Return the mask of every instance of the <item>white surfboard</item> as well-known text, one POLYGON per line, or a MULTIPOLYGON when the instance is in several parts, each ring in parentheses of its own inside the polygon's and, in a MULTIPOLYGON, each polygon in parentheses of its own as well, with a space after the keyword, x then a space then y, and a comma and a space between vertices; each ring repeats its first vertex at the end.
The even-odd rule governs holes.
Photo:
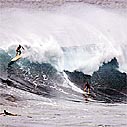
POLYGON ((22 57, 21 55, 18 55, 11 60, 12 62, 16 61, 22 57))

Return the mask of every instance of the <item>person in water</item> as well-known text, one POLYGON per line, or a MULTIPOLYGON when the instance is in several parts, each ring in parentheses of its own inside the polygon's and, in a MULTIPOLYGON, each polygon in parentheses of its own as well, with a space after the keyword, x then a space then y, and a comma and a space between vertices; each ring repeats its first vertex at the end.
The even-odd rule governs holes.
POLYGON ((21 55, 21 47, 24 51, 24 47, 20 45, 19 45, 16 50, 16 56, 19 55, 21 55))
POLYGON ((16 116, 17 116, 17 114, 13 114, 8 112, 5 110, 4 111, 4 115, 16 116))
POLYGON ((90 94, 90 85, 87 80, 84 86, 84 92, 86 92, 86 89, 88 91, 87 94, 90 94))

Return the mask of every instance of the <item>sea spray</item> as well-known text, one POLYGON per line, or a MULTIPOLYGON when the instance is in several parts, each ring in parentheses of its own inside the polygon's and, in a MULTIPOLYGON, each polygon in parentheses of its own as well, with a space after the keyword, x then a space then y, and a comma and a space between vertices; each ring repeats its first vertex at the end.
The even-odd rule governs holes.
POLYGON ((0 28, 0 38, 1 48, 7 48, 13 45, 17 46, 19 44, 25 45, 30 48, 26 50, 26 57, 32 61, 41 63, 46 62, 51 64, 61 71, 65 69, 70 71, 77 70, 83 71, 83 72, 91 74, 98 69, 101 64, 105 61, 106 62, 110 61, 112 58, 116 57, 120 65, 120 69, 125 72, 127 72, 126 67, 126 60, 127 56, 126 52, 127 42, 127 35, 126 37, 127 29, 127 15, 122 13, 121 11, 115 10, 104 9, 92 6, 87 5, 75 4, 65 6, 56 8, 52 11, 31 10, 23 9, 15 9, 17 8, 9 9, 2 9, 1 13, 0 28))

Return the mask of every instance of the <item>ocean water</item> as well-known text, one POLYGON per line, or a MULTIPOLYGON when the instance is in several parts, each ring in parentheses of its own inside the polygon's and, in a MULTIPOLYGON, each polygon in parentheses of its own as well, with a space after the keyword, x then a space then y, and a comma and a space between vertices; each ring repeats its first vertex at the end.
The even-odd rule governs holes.
MULTIPOLYGON (((126 9, 115 9, 100 7, 102 6, 91 5, 78 2, 80 3, 66 3, 60 6, 56 6, 45 10, 37 8, 22 8, 18 7, 8 8, 10 7, 0 8, 0 113, 5 109, 16 114, 20 115, 15 117, 11 116, 6 116, 0 115, 0 126, 5 127, 54 127, 61 126, 77 127, 81 126, 100 127, 127 127, 127 120, 126 122, 127 115, 126 96, 127 78, 126 74, 127 70, 127 54, 126 50, 127 46, 127 16, 126 9), (116 89, 118 93, 124 96, 124 102, 105 103, 107 98, 109 99, 109 96, 102 92, 99 97, 105 99, 98 99, 98 93, 95 88, 94 94, 97 94, 96 97, 83 97, 84 92, 82 87, 72 82, 64 70, 72 72, 76 70, 85 74, 93 75, 103 64, 103 62, 107 63, 115 57, 118 60, 119 66, 118 71, 125 75, 124 82, 125 80, 125 85, 121 91, 116 89), (10 61, 16 54, 15 49, 19 44, 23 45, 25 50, 22 50, 22 58, 9 66, 8 65, 10 61)), ((117 78, 122 80, 122 76, 117 78)), ((78 79, 79 82, 82 79, 78 79)))

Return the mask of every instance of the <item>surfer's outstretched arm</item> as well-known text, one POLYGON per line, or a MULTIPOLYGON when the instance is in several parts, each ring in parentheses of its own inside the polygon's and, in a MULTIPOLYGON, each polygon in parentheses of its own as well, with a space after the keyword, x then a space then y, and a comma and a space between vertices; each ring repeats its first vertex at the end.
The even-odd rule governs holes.
POLYGON ((25 50, 23 46, 21 46, 23 50, 25 50))

